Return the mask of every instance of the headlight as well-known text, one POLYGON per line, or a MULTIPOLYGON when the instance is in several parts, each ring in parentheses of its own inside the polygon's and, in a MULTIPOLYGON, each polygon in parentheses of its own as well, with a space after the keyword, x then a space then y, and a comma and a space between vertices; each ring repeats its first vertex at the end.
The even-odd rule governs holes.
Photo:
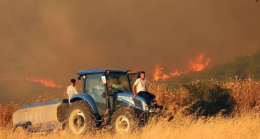
POLYGON ((143 103, 143 109, 146 111, 150 110, 148 109, 148 105, 144 102, 143 103))

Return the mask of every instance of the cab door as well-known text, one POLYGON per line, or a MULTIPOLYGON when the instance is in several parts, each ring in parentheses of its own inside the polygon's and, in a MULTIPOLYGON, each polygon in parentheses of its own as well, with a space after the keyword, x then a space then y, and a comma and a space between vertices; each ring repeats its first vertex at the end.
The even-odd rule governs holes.
POLYGON ((106 106, 106 100, 104 96, 106 90, 106 86, 102 83, 102 78, 100 78, 104 75, 100 74, 90 74, 86 76, 85 83, 84 92, 88 94, 95 102, 97 106, 99 112, 102 116, 105 112, 107 107, 106 106))

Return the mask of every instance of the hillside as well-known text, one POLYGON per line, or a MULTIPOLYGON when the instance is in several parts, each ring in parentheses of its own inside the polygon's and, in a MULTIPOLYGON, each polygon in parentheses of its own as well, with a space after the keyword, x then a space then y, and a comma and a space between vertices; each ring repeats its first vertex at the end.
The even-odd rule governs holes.
POLYGON ((206 80, 213 79, 221 81, 229 80, 231 76, 232 77, 238 76, 240 78, 247 78, 248 76, 252 76, 253 78, 260 79, 260 51, 259 51, 252 55, 236 57, 233 61, 231 61, 224 63, 216 65, 210 68, 200 72, 193 72, 176 77, 166 80, 166 82, 173 84, 185 83, 190 81, 194 79, 195 78, 205 79, 206 80))

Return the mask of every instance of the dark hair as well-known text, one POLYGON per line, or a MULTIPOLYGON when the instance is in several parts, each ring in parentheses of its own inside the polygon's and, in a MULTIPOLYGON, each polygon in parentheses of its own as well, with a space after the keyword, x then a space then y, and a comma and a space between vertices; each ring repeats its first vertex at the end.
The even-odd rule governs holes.
POLYGON ((75 79, 71 79, 71 81, 70 79, 71 83, 74 83, 75 85, 76 81, 75 79))
POLYGON ((145 77, 145 71, 139 71, 138 76, 139 79, 141 76, 141 74, 144 74, 145 77))

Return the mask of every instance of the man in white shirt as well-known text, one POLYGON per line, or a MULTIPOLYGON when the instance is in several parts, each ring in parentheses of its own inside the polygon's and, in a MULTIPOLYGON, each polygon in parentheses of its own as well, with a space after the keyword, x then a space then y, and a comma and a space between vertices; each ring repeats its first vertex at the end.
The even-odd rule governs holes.
POLYGON ((135 97, 139 92, 143 91, 147 91, 147 88, 145 76, 145 72, 141 72, 140 74, 140 78, 138 78, 135 82, 133 86, 133 90, 135 97))
POLYGON ((155 97, 154 95, 148 92, 146 81, 145 77, 145 73, 146 72, 142 71, 140 73, 140 78, 138 78, 135 82, 133 86, 134 97, 138 96, 136 95, 143 97, 145 100, 146 98, 147 103, 150 104, 151 100, 152 102, 155 97))
POLYGON ((75 89, 76 80, 75 79, 71 79, 71 83, 70 87, 69 85, 67 89, 68 99, 70 102, 71 97, 74 95, 78 94, 78 92, 76 88, 75 89))

